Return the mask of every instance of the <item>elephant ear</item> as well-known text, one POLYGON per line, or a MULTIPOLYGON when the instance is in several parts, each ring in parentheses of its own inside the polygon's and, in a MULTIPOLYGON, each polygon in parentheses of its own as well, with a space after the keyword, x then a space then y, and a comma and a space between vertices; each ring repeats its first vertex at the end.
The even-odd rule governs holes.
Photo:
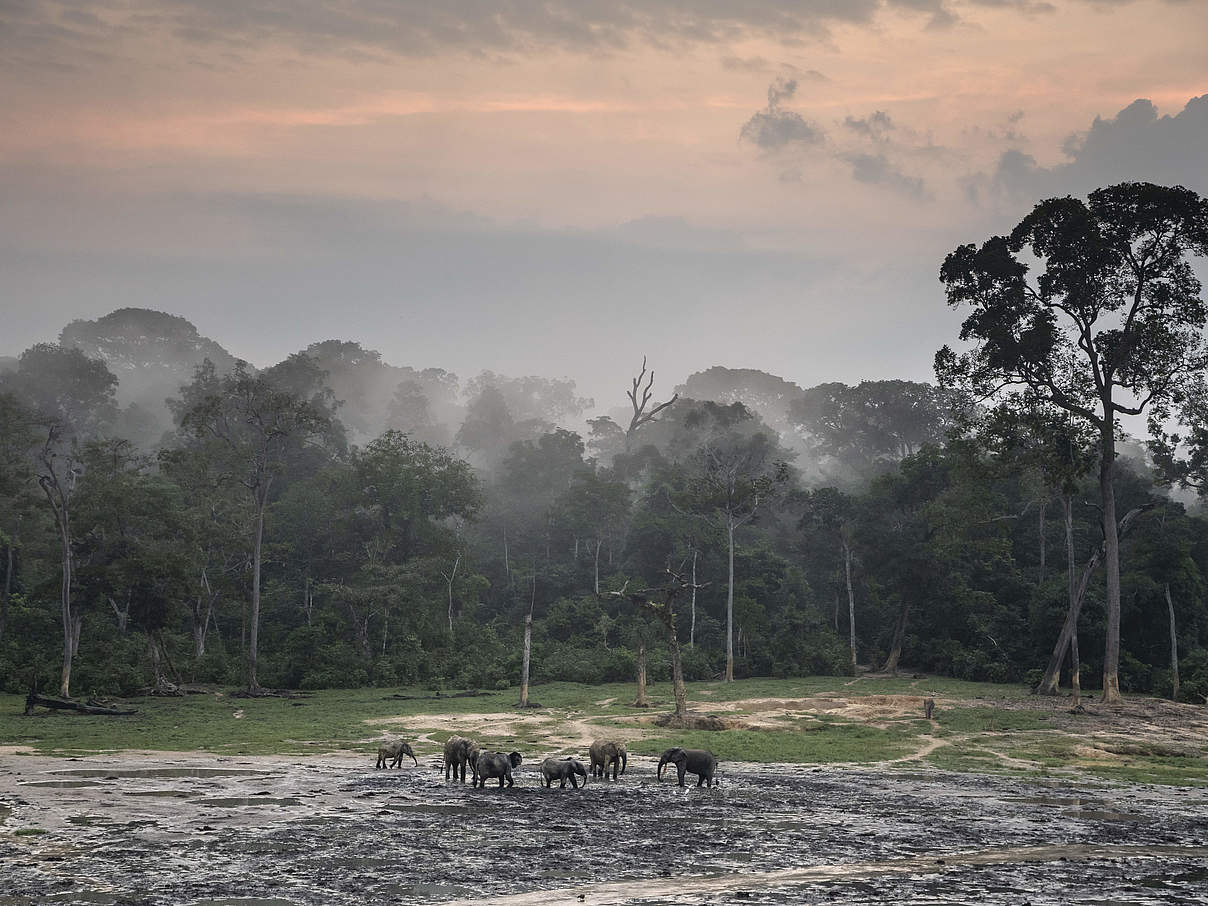
POLYGON ((521 764, 522 760, 520 753, 514 751, 509 754, 508 757, 512 767, 517 767, 521 764))

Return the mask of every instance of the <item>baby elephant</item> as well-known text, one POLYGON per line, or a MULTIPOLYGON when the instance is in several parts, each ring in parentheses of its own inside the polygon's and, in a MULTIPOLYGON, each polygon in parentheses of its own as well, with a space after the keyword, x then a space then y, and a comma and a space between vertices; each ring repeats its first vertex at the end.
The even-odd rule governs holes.
POLYGON ((500 789, 505 785, 514 787, 514 781, 512 775, 512 769, 519 766, 522 760, 521 755, 517 752, 513 752, 506 756, 500 753, 488 752, 482 752, 474 763, 473 780, 473 786, 484 788, 487 779, 498 777, 500 789))
POLYGON ((547 788, 551 787, 554 780, 560 780, 560 788, 565 788, 568 778, 575 789, 579 787, 576 775, 583 777, 583 784, 587 785, 587 772, 581 762, 572 758, 560 759, 548 758, 542 763, 541 772, 547 788))
POLYGON ((408 743, 399 739, 383 741, 379 746, 375 770, 387 767, 400 768, 404 755, 412 757, 418 767, 418 762, 412 749, 408 743))

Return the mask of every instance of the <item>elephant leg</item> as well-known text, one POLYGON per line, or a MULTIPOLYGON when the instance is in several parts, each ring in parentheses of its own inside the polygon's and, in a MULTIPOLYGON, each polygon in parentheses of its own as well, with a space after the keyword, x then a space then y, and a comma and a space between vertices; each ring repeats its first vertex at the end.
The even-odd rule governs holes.
POLYGON ((678 786, 683 787, 685 786, 685 775, 686 771, 683 766, 677 766, 678 786))
POLYGON ((577 777, 575 775, 571 775, 570 778, 573 788, 577 790, 580 787, 577 781, 577 777))

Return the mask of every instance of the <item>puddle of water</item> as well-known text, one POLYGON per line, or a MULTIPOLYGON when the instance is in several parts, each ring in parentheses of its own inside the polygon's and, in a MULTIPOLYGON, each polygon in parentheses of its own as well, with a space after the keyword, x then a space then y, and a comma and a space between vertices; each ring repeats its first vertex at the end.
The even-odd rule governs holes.
POLYGON ((1090 821, 1125 822, 1139 823, 1150 819, 1139 815, 1107 810, 1085 809, 1074 808, 1063 811, 1062 814, 1067 816, 1090 821))
POLYGON ((108 820, 101 816, 91 815, 80 815, 76 816, 71 816, 67 818, 68 823, 78 826, 88 827, 109 824, 108 820))
POLYGON ((268 776, 275 772, 249 769, 202 768, 194 767, 180 767, 176 768, 130 769, 70 769, 55 771, 50 773, 86 777, 100 777, 117 779, 124 778, 197 778, 231 776, 251 776, 255 775, 268 776))
POLYGON ((88 780, 68 781, 46 780, 48 781, 23 781, 18 784, 22 786, 46 788, 60 788, 65 789, 91 787, 100 787, 105 785, 97 781, 88 780))
POLYGON ((285 797, 277 798, 261 796, 251 797, 221 797, 190 800, 195 804, 207 806, 227 808, 251 806, 295 806, 301 804, 301 800, 294 797, 285 797))
POLYGON ((192 794, 186 791, 174 790, 123 790, 124 795, 143 797, 184 798, 189 798, 192 794))
POLYGON ((1082 798, 1046 797, 1004 797, 1003 801, 1016 803, 1027 804, 1061 806, 1070 806, 1081 807, 1086 800, 1082 798))

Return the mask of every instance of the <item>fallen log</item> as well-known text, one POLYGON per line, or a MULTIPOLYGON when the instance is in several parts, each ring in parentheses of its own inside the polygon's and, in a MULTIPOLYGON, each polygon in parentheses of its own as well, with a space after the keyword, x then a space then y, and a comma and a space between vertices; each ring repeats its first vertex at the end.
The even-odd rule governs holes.
POLYGON ((31 714, 34 708, 38 706, 55 710, 69 710, 91 715, 132 715, 137 713, 137 709, 121 709, 89 702, 80 702, 69 699, 41 695, 31 691, 26 700, 25 715, 31 714))

